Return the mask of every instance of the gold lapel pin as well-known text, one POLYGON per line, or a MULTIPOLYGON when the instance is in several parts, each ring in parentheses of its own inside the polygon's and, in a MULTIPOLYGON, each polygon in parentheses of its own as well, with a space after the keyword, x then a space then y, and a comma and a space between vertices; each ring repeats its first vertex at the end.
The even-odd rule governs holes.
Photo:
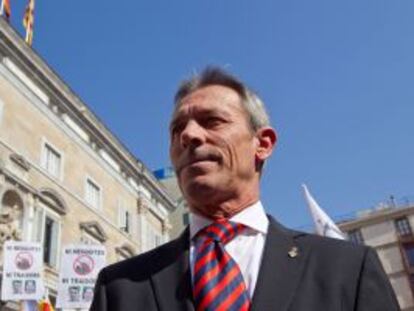
POLYGON ((290 258, 294 258, 298 256, 299 254, 299 252, 298 247, 294 246, 288 251, 288 254, 290 258))

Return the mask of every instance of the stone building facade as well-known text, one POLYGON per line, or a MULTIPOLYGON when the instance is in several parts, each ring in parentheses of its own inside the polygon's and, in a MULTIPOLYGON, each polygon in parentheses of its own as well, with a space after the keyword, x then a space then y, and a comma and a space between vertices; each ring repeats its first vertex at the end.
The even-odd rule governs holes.
POLYGON ((180 189, 179 188, 176 175, 172 167, 167 167, 154 171, 155 177, 162 183, 167 191, 170 195, 176 202, 176 206, 175 210, 171 212, 169 216, 169 220, 171 225, 170 237, 173 239, 178 237, 184 230, 189 223, 190 219, 190 215, 189 208, 187 203, 184 199, 180 189))
MULTIPOLYGON (((107 262, 111 263, 148 250, 170 239, 168 214, 174 209, 175 202, 144 164, 137 160, 56 74, 24 41, 4 20, 0 18, 0 245, 7 239, 42 242, 44 248, 45 282, 53 302, 56 294, 61 246, 73 243, 101 243, 107 248, 107 262)), ((2 302, 4 310, 13 309, 13 303, 2 302)))
POLYGON ((398 208, 394 206, 383 206, 382 208, 369 210, 363 212, 355 219, 342 222, 338 224, 341 230, 347 233, 350 240, 355 243, 360 244, 364 244, 373 247, 377 252, 384 268, 396 293, 401 309, 405 311, 414 310, 414 237, 412 229, 414 225, 414 206, 398 208))

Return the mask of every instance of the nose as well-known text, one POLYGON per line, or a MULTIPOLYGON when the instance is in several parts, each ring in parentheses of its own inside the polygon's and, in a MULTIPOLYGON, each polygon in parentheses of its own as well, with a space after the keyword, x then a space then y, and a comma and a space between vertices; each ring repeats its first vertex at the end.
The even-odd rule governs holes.
POLYGON ((182 131, 180 137, 180 141, 182 148, 186 148, 191 147, 193 148, 203 144, 205 138, 204 135, 204 130, 196 121, 192 120, 190 120, 182 131))

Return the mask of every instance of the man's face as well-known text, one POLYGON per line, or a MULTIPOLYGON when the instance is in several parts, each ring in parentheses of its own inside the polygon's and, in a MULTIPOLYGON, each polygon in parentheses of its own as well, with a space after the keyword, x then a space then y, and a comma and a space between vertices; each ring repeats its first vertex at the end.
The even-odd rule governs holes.
MULTIPOLYGON (((258 183, 258 173, 256 167, 256 151, 258 144, 255 134, 249 125, 246 112, 241 105, 241 98, 235 91, 227 87, 216 85, 212 85, 197 90, 183 98, 180 105, 176 109, 171 124, 171 137, 170 154, 173 165, 176 171, 180 187, 190 206, 203 206, 215 201, 231 199, 258 183)), ((209 215, 210 211, 198 210, 203 214, 209 215)))

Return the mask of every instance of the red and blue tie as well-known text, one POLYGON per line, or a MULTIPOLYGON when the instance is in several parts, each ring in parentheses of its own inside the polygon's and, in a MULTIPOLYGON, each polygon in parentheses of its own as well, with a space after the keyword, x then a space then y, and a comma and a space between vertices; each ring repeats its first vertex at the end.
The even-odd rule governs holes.
POLYGON ((200 231, 195 237, 195 256, 193 276, 193 292, 196 311, 245 311, 249 310, 250 304, 250 299, 239 266, 225 250, 224 245, 232 239, 246 227, 243 225, 225 220, 223 221, 215 222, 200 231))

